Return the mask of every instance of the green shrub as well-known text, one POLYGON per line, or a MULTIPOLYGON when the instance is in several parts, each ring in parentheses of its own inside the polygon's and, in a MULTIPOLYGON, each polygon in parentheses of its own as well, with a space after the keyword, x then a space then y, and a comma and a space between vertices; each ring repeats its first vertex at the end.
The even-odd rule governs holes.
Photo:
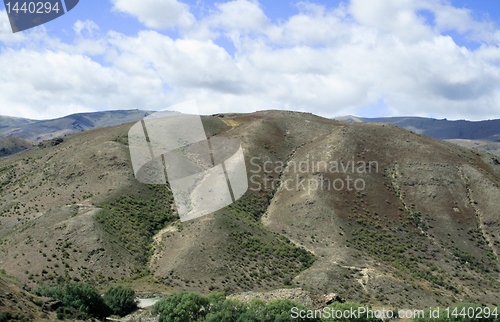
POLYGON ((194 322, 201 318, 205 317, 209 310, 210 302, 208 298, 198 294, 189 292, 184 292, 182 293, 174 294, 165 299, 158 301, 153 307, 151 313, 155 315, 159 314, 158 322, 194 322))
POLYGON ((69 283, 61 287, 62 286, 51 287, 41 286, 37 288, 36 293, 41 296, 50 297, 60 300, 64 306, 73 308, 84 313, 90 317, 102 318, 110 315, 111 309, 107 306, 102 298, 93 286, 83 283, 69 283))
POLYGON ((301 321, 320 322, 321 318, 292 318, 292 308, 296 308, 299 310, 312 310, 288 300, 276 300, 266 303, 261 300, 252 300, 250 304, 243 303, 237 300, 232 300, 226 299, 222 293, 213 292, 207 297, 193 293, 181 293, 173 295, 156 303, 151 312, 154 316, 159 314, 159 322, 264 322, 284 322, 301 321))
POLYGON ((5 313, 0 313, 0 322, 17 322, 15 321, 24 322, 29 322, 30 320, 26 317, 20 314, 13 314, 9 312, 3 312, 5 313))
POLYGON ((135 299, 135 293, 133 289, 120 286, 114 288, 112 287, 106 291, 103 297, 104 302, 110 307, 114 315, 124 316, 134 311, 137 307, 137 303, 135 299))
POLYGON ((87 314, 76 309, 71 307, 61 307, 56 310, 56 317, 61 320, 67 319, 80 320, 86 320, 87 318, 87 314))
POLYGON ((210 311, 206 316, 204 322, 234 322, 239 321, 238 319, 248 308, 248 306, 240 301, 226 299, 228 300, 223 300, 217 303, 212 304, 210 311))
POLYGON ((0 314, 0 322, 6 322, 10 320, 11 320, 12 316, 13 315, 9 312, 5 312, 0 314))

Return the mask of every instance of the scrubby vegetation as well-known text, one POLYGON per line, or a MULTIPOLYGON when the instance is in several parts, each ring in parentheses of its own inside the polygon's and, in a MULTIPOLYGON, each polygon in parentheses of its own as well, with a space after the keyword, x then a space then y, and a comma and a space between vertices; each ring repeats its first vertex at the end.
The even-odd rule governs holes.
POLYGON ((148 185, 152 192, 149 199, 135 197, 132 195, 118 197, 110 202, 99 205, 99 207, 104 209, 97 214, 96 219, 103 227, 107 231, 117 237, 129 252, 134 255, 139 265, 145 265, 152 252, 151 247, 152 241, 152 237, 168 223, 178 219, 178 216, 174 215, 171 209, 173 198, 171 191, 164 185, 148 185))
MULTIPOLYGON (((348 244, 361 251, 417 279, 429 281, 434 287, 442 287, 454 294, 461 293, 461 288, 453 279, 452 274, 459 274, 462 267, 481 273, 490 280, 490 285, 498 286, 494 274, 487 275, 496 269, 496 259, 491 249, 484 249, 485 256, 481 256, 481 252, 471 254, 458 245, 454 246, 452 241, 439 241, 442 245, 447 246, 453 257, 450 256, 434 243, 429 243, 433 221, 431 216, 413 210, 415 205, 406 205, 404 201, 400 199, 401 205, 397 204, 398 210, 389 217, 385 214, 371 214, 362 194, 357 194, 355 204, 363 206, 364 214, 360 213, 361 209, 351 208, 352 212, 349 216, 352 229, 348 240, 348 244), (455 272, 449 269, 445 270, 436 259, 439 257, 446 258, 445 262, 456 261, 455 272)), ((468 230, 469 240, 476 242, 476 248, 487 244, 480 228, 468 230)), ((393 182, 387 185, 388 189, 392 191, 399 197, 398 186, 393 182)))
MULTIPOLYGON (((198 294, 185 292, 172 295, 158 302, 152 307, 152 315, 159 315, 159 322, 174 322, 178 321, 189 322, 217 322, 221 321, 228 322, 265 322, 308 321, 312 322, 331 321, 345 321, 343 320, 320 317, 319 312, 288 300, 274 300, 267 302, 255 299, 248 304, 235 300, 226 299, 224 295, 220 293, 214 292, 207 296, 203 296, 198 294), (313 311, 317 317, 306 317, 305 312, 302 318, 292 313, 292 309, 297 312, 302 311, 313 311)), ((330 307, 338 309, 348 309, 351 307, 357 308, 361 304, 351 303, 346 303, 337 308, 335 304, 330 307)), ((372 321, 381 321, 378 319, 356 318, 348 320, 353 322, 372 321)))
MULTIPOLYGON (((258 287, 270 286, 268 282, 275 282, 281 286, 289 286, 294 278, 303 271, 312 266, 316 259, 314 255, 303 248, 297 246, 284 236, 270 231, 263 226, 261 219, 267 208, 272 196, 268 194, 258 195, 249 191, 233 204, 225 208, 236 216, 236 220, 243 222, 247 225, 229 233, 230 239, 235 242, 230 244, 226 247, 227 259, 234 264, 228 267, 230 273, 226 276, 226 281, 233 280, 240 289, 247 290, 258 287)), ((235 291, 231 286, 224 289, 235 291)))
POLYGON ((294 277, 304 270, 312 266, 315 260, 315 256, 304 249, 296 247, 285 236, 280 236, 274 241, 267 241, 254 235, 247 231, 233 232, 230 235, 237 241, 237 246, 229 246, 228 251, 231 261, 237 263, 244 262, 249 275, 236 280, 238 285, 244 285, 248 284, 249 287, 254 284, 260 285, 261 280, 272 278, 283 278, 286 284, 294 277), (266 265, 259 265, 263 260, 266 265))
POLYGON ((9 312, 3 312, 5 313, 0 313, 0 322, 18 322, 16 321, 23 322, 27 322, 31 320, 21 314, 13 314, 9 312))
MULTIPOLYGON (((54 298, 60 300, 65 307, 72 308, 91 317, 102 318, 110 315, 110 308, 105 303, 103 299, 94 287, 88 284, 82 283, 69 283, 63 286, 48 287, 44 286, 39 286, 36 291, 36 295, 54 298)), ((74 312, 73 310, 69 310, 68 313, 74 312)))
POLYGON ((13 276, 9 275, 7 275, 5 270, 4 269, 0 269, 0 276, 2 276, 9 279, 14 281, 18 281, 18 279, 13 276))
POLYGON ((352 232, 350 240, 358 250, 362 250, 373 256, 375 256, 380 260, 385 262, 400 270, 410 273, 413 277, 427 280, 432 283, 456 291, 455 286, 448 284, 450 275, 426 259, 426 247, 424 243, 414 243, 414 239, 418 238, 416 232, 410 231, 405 233, 395 232, 389 229, 384 229, 378 230, 372 225, 367 225, 352 232))
POLYGON ((259 221, 269 205, 269 199, 273 196, 260 197, 260 198, 251 191, 247 191, 243 196, 234 203, 228 206, 227 209, 233 213, 239 216, 249 220, 256 223, 260 223, 259 221))
POLYGON ((133 289, 120 286, 109 288, 103 296, 103 299, 106 304, 111 310, 113 314, 121 316, 125 316, 133 311, 137 308, 137 303, 135 299, 135 293, 133 289))
POLYGON ((57 315, 59 319, 69 318, 74 319, 103 318, 113 314, 123 316, 133 311, 137 306, 135 300, 135 294, 132 289, 119 286, 115 288, 110 288, 102 297, 94 287, 88 284, 82 283, 69 283, 63 286, 48 287, 46 286, 40 286, 36 289, 35 293, 40 296, 50 297, 60 300, 64 306, 57 309, 57 315))
MULTIPOLYGON (((151 313, 159 316, 159 322, 173 322, 177 321, 190 322, 217 322, 221 321, 228 322, 271 322, 300 321, 325 322, 329 321, 336 322, 371 322, 382 321, 377 314, 383 314, 387 321, 391 315, 358 303, 343 303, 335 302, 321 310, 306 307, 288 300, 274 300, 267 302, 257 299, 253 299, 248 303, 244 303, 237 300, 226 299, 222 293, 214 292, 207 296, 200 295, 195 293, 185 292, 172 295, 156 303, 153 307, 151 313)), ((496 322, 500 321, 497 309, 469 303, 461 303, 448 308, 439 308, 433 308, 422 311, 410 310, 415 317, 413 321, 417 322, 474 321, 496 322)), ((401 310, 392 308, 392 316, 399 317, 400 312, 407 314, 408 310, 401 310)))

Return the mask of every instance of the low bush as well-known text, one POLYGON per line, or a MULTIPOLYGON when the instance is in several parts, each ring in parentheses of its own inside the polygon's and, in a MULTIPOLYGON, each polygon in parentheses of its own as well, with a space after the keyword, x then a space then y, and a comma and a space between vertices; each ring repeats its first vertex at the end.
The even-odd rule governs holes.
POLYGON ((0 322, 8 322, 6 321, 13 322, 18 322, 16 321, 23 322, 27 322, 31 320, 20 314, 13 314, 9 312, 3 312, 5 313, 0 313, 0 322))
POLYGON ((94 287, 88 284, 82 283, 69 283, 61 287, 60 286, 51 287, 41 286, 36 289, 37 295, 54 298, 60 300, 65 307, 70 307, 83 313, 90 317, 101 318, 111 315, 111 309, 106 304, 103 299, 94 287))
MULTIPOLYGON (((288 300, 272 300, 267 303, 261 300, 255 299, 248 304, 235 300, 226 299, 224 295, 216 292, 212 293, 208 296, 204 296, 193 293, 186 292, 173 295, 156 303, 151 311, 153 315, 159 315, 159 322, 175 322, 179 321, 186 322, 251 322, 296 322, 347 321, 346 319, 324 318, 322 311, 312 309, 288 300)), ((352 307, 356 309, 362 305, 355 303, 334 303, 329 308, 340 310, 348 310, 352 307)), ((381 321, 380 319, 361 317, 355 318, 349 317, 349 321, 358 322, 364 322, 381 321)))
POLYGON ((205 317, 209 311, 210 306, 210 302, 208 298, 191 292, 185 292, 183 293, 174 294, 165 299, 158 301, 153 307, 151 312, 154 316, 159 314, 158 322, 176 322, 180 321, 187 322, 194 322, 205 317))
POLYGON ((135 293, 133 289, 120 286, 116 287, 112 287, 106 291, 107 292, 103 295, 103 299, 107 306, 112 310, 113 314, 121 316, 125 316, 133 311, 137 308, 137 303, 135 299, 135 293))

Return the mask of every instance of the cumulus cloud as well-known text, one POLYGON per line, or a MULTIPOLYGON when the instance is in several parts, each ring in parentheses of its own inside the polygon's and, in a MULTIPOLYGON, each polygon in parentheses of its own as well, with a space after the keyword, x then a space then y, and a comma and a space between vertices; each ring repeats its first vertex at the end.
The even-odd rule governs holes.
POLYGON ((26 40, 25 39, 24 33, 17 33, 13 34, 6 10, 0 10, 0 41, 6 44, 9 44, 18 43, 26 40))
POLYGON ((299 2, 298 13, 279 23, 272 23, 257 1, 238 0, 217 4, 215 11, 196 21, 185 4, 173 1, 141 1, 142 9, 133 9, 138 1, 114 0, 115 9, 133 14, 148 27, 157 29, 178 26, 183 36, 175 39, 165 35, 159 30, 144 30, 131 37, 112 31, 97 38, 82 30, 97 30, 91 21, 75 23, 75 32, 80 35, 73 44, 66 44, 47 36, 38 42, 38 48, 5 49, 0 55, 0 87, 8 89, 0 98, 1 113, 20 116, 47 115, 51 116, 86 110, 128 108, 161 109, 185 100, 197 99, 201 113, 244 112, 266 109, 286 109, 307 111, 330 117, 368 111, 375 106, 385 105, 384 115, 411 115, 474 119, 499 118, 500 70, 499 32, 491 23, 473 20, 469 11, 451 6, 448 2, 429 0, 355 0, 331 10, 317 4, 299 2), (474 50, 458 46, 451 37, 442 33, 450 29, 469 36, 482 45, 474 50), (160 6, 177 7, 181 14, 166 23, 161 15, 160 6), (237 50, 233 55, 217 44, 218 36, 230 39, 237 50), (430 12, 435 19, 429 24, 420 13, 422 9, 430 12), (102 57, 107 63, 106 67, 94 60, 94 56, 102 57))
POLYGON ((427 39, 432 36, 432 32, 431 28, 423 23, 423 19, 419 17, 416 11, 420 2, 411 0, 382 0, 378 1, 352 0, 350 7, 350 12, 359 23, 368 27, 372 27, 381 32, 397 36, 400 40, 413 42, 427 39))
POLYGON ((83 22, 79 20, 76 21, 73 27, 73 28, 75 32, 77 35, 81 35, 83 30, 87 31, 90 34, 88 35, 92 35, 94 30, 98 30, 99 28, 99 26, 92 21, 91 20, 87 20, 83 22))
POLYGON ((194 16, 189 11, 189 6, 176 0, 143 0, 139 1, 135 0, 111 0, 114 4, 114 10, 123 12, 135 17, 147 27, 159 29, 176 27, 177 26, 186 27, 194 23, 194 16))
POLYGON ((213 29, 218 27, 223 28, 227 31, 241 31, 245 32, 256 31, 264 31, 270 24, 268 19, 262 10, 258 2, 254 1, 240 0, 237 0, 224 3, 216 4, 216 6, 219 11, 208 18, 207 21, 213 29))
POLYGON ((162 95, 161 91, 162 85, 161 80, 152 72, 143 71, 139 74, 130 75, 115 68, 106 68, 82 55, 73 55, 62 52, 46 51, 42 53, 23 49, 18 51, 7 50, 2 53, 0 60, 0 87, 2 91, 0 98, 0 103, 2 114, 33 118, 50 118, 77 112, 98 109, 131 109, 148 104, 157 108, 161 106, 162 95))

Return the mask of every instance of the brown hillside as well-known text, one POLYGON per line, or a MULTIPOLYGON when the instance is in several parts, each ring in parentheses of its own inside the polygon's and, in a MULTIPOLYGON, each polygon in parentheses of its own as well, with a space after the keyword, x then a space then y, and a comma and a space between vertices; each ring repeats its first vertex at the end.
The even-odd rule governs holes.
POLYGON ((27 285, 63 282, 68 279, 81 280, 104 286, 124 281, 142 289, 242 292, 268 290, 285 286, 298 287, 317 293, 336 293, 347 299, 374 304, 417 307, 462 301, 497 304, 500 242, 499 212, 496 202, 500 196, 500 162, 493 156, 413 133, 393 125, 358 123, 342 123, 309 114, 281 111, 265 111, 249 114, 227 114, 203 118, 206 134, 239 138, 244 149, 250 188, 243 198, 216 213, 183 223, 177 220, 171 192, 167 187, 141 184, 133 177, 127 143, 127 133, 132 124, 94 130, 66 136, 62 142, 47 141, 45 145, 0 162, 0 235, 0 266, 27 285), (307 189, 309 184, 347 183, 349 174, 352 189, 307 189), (354 179, 364 183, 364 189, 354 189, 354 179), (349 163, 356 162, 355 170, 341 171, 349 163), (338 171, 332 171, 331 165, 336 163, 338 171))

